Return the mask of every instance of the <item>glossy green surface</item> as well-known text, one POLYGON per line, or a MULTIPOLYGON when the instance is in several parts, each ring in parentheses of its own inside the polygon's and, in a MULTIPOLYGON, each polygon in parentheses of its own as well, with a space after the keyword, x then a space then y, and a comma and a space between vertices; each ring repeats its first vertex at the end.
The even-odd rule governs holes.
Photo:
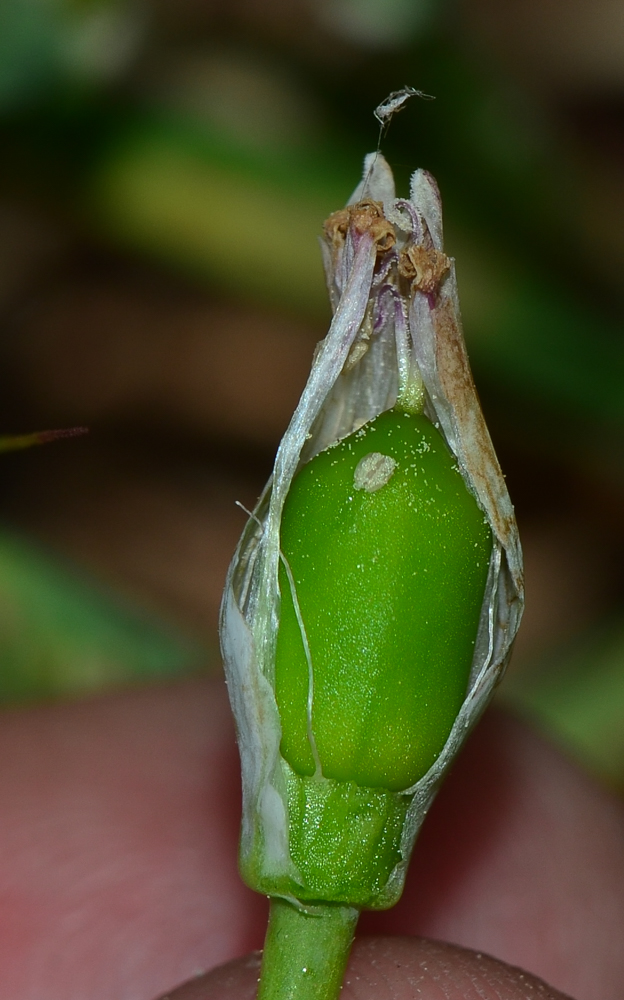
MULTIPOLYGON (((365 786, 398 790, 407 788, 426 772, 442 749, 465 695, 491 553, 491 532, 441 436, 426 417, 390 410, 305 465, 293 482, 282 518, 281 548, 290 566, 311 655, 313 683, 312 732, 324 777, 365 786), (373 452, 390 458, 397 464, 387 483, 373 492, 353 486, 358 462, 373 452)), ((297 774, 313 775, 316 765, 308 730, 309 669, 287 575, 282 566, 280 573, 282 604, 276 656, 275 688, 282 724, 282 754, 297 774)))

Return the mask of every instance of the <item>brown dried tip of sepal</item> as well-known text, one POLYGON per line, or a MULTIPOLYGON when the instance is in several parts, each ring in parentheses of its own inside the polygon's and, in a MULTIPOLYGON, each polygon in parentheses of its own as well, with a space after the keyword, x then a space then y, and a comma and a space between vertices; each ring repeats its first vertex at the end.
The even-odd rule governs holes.
POLYGON ((384 253, 393 248, 396 241, 394 227, 385 217, 382 203, 371 199, 365 199, 345 208, 332 213, 324 223, 324 231, 335 250, 343 244, 347 233, 350 228, 359 234, 370 233, 379 253, 384 253))
POLYGON ((400 275, 411 282, 412 292, 419 291, 428 295, 436 292, 442 279, 450 269, 451 261, 444 253, 434 248, 413 244, 399 254, 398 269, 400 275))
POLYGON ((460 452, 460 460, 469 471, 473 486, 495 532, 507 551, 512 576, 519 595, 523 595, 522 562, 514 511, 506 489, 505 482, 479 402, 471 371, 458 313, 456 291, 453 287, 453 294, 436 304, 433 314, 435 365, 440 396, 447 400, 456 427, 463 430, 457 434, 456 446, 460 452))

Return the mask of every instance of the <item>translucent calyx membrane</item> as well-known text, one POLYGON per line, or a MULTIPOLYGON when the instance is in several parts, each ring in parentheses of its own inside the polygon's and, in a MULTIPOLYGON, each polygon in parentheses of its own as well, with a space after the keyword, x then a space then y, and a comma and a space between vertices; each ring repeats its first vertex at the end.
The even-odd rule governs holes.
MULTIPOLYGON (((280 446, 272 476, 242 536, 228 575, 222 610, 222 645, 231 700, 236 718, 243 773, 242 871, 251 886, 308 908, 325 899, 346 906, 389 906, 399 897, 414 839, 444 774, 489 699, 506 665, 521 616, 523 595, 521 554, 513 511, 474 389, 462 334, 453 261, 444 254, 440 197, 434 180, 423 170, 413 174, 409 199, 396 199, 391 170, 380 153, 367 156, 362 180, 347 206, 327 219, 322 246, 328 289, 334 314, 328 334, 318 348, 307 385, 280 446), (400 766, 375 754, 347 774, 331 762, 331 708, 327 708, 327 724, 319 725, 314 716, 324 697, 322 672, 315 667, 317 639, 306 617, 306 597, 292 550, 284 552, 285 520, 295 477, 374 422, 389 411, 428 422, 438 436, 465 496, 471 503, 489 546, 478 567, 483 576, 464 676, 441 741, 413 767, 406 752, 400 766), (377 860, 351 860, 353 883, 336 859, 349 856, 348 834, 335 831, 325 843, 306 841, 303 830, 311 819, 333 829, 330 820, 339 815, 353 831, 366 815, 376 816, 377 860), (287 699, 280 695, 280 624, 287 613, 301 648, 294 701, 303 705, 303 726, 288 721, 287 699), (323 850, 332 860, 323 874, 323 850), (340 878, 331 882, 332 863, 340 878)), ((351 496, 375 507, 400 484, 403 459, 392 453, 386 441, 379 446, 370 441, 349 470, 351 496)), ((408 518, 410 497, 406 492, 404 512, 399 502, 389 521, 405 520, 407 532, 418 530, 408 518)), ((336 687, 334 715, 339 716, 349 685, 349 668, 344 668, 345 685, 336 687)), ((400 738, 409 745, 409 718, 400 738)), ((368 720, 367 711, 357 709, 352 717, 368 720)), ((416 489, 410 502, 425 501, 416 489)))

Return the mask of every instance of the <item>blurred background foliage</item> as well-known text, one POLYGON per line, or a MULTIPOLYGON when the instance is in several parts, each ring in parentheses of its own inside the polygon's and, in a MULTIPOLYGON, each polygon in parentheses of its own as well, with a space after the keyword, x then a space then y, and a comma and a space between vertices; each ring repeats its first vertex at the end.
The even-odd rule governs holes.
POLYGON ((447 241, 457 265, 467 338, 483 403, 517 508, 527 559, 527 616, 501 698, 537 723, 610 784, 624 789, 624 522, 624 8, 611 0, 218 0, 1 0, 0 5, 0 390, 1 432, 18 434, 56 426, 89 425, 90 437, 3 456, 0 510, 0 702, 11 705, 107 690, 128 684, 219 669, 216 617, 225 571, 244 519, 234 501, 253 506, 329 318, 317 239, 324 217, 344 203, 359 178, 362 156, 378 142, 372 108, 390 92, 409 82, 436 99, 410 102, 382 143, 404 193, 411 170, 423 165, 437 176, 445 202, 447 241))

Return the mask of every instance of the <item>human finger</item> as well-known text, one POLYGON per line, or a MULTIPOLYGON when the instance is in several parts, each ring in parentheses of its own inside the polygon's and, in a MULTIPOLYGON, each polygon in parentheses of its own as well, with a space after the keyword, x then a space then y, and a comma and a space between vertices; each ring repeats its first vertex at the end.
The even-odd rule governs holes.
MULTIPOLYGON (((357 939, 350 959, 341 996, 345 1000, 466 1000, 566 1000, 565 996, 537 978, 485 955, 447 944, 422 939, 401 937, 374 937, 357 939)), ((198 978, 167 994, 160 1000, 253 1000, 256 994, 261 956, 255 953, 214 970, 206 976, 198 978)))
POLYGON ((624 809, 620 800, 606 791, 545 740, 503 712, 488 712, 465 748, 426 821, 413 859, 403 897, 393 910, 363 916, 361 929, 368 933, 414 934, 445 940, 494 955, 512 965, 520 966, 582 1000, 617 1000, 624 995, 624 953, 618 942, 624 937, 624 809))
POLYGON ((240 769, 224 683, 215 681, 164 686, 71 704, 3 713, 0 720, 0 955, 0 996, 21 1000, 39 997, 54 1000, 149 998, 173 985, 261 944, 266 916, 266 901, 246 888, 238 877, 236 853, 240 820, 240 769))

